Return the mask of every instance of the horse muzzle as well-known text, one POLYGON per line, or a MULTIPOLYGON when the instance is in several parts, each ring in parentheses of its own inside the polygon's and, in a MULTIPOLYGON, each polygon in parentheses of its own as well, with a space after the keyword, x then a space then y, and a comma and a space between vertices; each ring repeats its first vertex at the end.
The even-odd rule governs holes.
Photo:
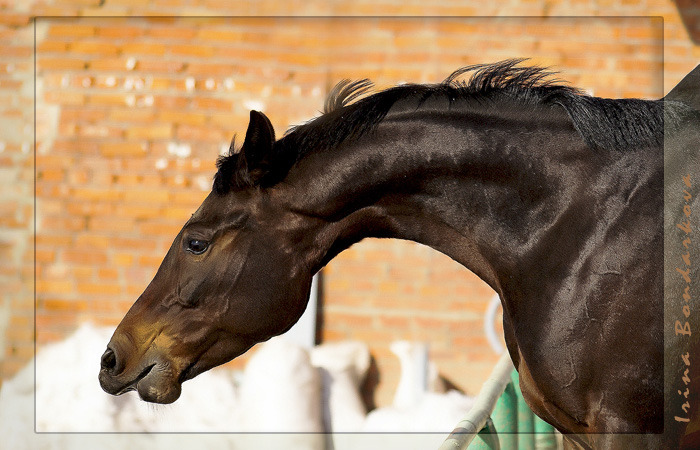
POLYGON ((155 358, 144 358, 144 362, 130 370, 126 370, 114 350, 108 347, 101 359, 101 367, 98 378, 103 391, 113 395, 121 395, 130 391, 136 390, 142 400, 155 403, 167 404, 173 402, 179 398, 181 391, 181 384, 177 376, 171 368, 171 364, 165 361, 160 361, 155 358))

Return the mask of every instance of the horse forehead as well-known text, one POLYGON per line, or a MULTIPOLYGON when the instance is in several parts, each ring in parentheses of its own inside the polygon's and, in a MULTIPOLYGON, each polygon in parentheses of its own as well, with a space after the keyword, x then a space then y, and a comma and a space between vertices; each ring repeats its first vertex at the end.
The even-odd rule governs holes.
POLYGON ((226 195, 221 195, 211 192, 204 200, 193 214, 191 220, 196 221, 201 221, 205 220, 212 221, 221 220, 233 213, 247 208, 250 203, 250 196, 235 195, 233 192, 226 195))

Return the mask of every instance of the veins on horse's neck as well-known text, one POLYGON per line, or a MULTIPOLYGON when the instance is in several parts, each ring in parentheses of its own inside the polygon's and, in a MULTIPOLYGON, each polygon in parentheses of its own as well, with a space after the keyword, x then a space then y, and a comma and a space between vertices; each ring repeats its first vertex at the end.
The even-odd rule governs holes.
POLYGON ((298 192, 305 201, 308 215, 323 219, 327 225, 319 244, 319 261, 310 263, 320 268, 347 247, 367 237, 387 237, 411 240, 431 247, 449 256, 469 268, 498 291, 498 277, 506 276, 516 258, 519 247, 526 246, 537 232, 531 224, 535 218, 548 220, 548 214, 543 205, 553 193, 545 187, 546 181, 526 152, 532 144, 518 145, 511 130, 496 130, 491 133, 477 133, 447 126, 439 130, 411 128, 410 136, 389 127, 381 128, 373 138, 319 155, 303 169, 308 173, 318 173, 317 179, 298 187, 298 192), (507 148, 499 148, 506 142, 507 148))

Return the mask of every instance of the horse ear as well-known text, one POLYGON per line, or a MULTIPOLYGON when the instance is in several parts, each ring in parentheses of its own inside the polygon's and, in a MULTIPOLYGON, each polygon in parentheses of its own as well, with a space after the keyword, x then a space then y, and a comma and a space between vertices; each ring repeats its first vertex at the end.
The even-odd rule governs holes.
POLYGON ((264 175, 268 173, 268 166, 275 139, 274 129, 269 119, 261 112, 250 110, 250 120, 243 145, 238 160, 238 171, 239 175, 245 175, 250 184, 256 184, 264 175))

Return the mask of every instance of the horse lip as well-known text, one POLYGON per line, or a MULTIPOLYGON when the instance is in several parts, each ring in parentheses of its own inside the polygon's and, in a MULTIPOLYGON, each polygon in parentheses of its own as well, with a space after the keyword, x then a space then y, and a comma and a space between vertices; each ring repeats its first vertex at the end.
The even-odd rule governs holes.
POLYGON ((198 374, 196 366, 199 361, 195 360, 186 367, 180 374, 177 381, 181 384, 185 381, 194 378, 198 374))
POLYGON ((177 381, 181 384, 185 381, 189 380, 195 377, 203 372, 207 370, 207 369, 203 367, 200 363, 200 359, 196 359, 187 366, 180 374, 177 381))
POLYGON ((155 363, 145 367, 134 380, 128 383, 121 389, 113 395, 121 395, 125 393, 136 389, 139 381, 146 377, 151 371, 156 364, 155 363))

